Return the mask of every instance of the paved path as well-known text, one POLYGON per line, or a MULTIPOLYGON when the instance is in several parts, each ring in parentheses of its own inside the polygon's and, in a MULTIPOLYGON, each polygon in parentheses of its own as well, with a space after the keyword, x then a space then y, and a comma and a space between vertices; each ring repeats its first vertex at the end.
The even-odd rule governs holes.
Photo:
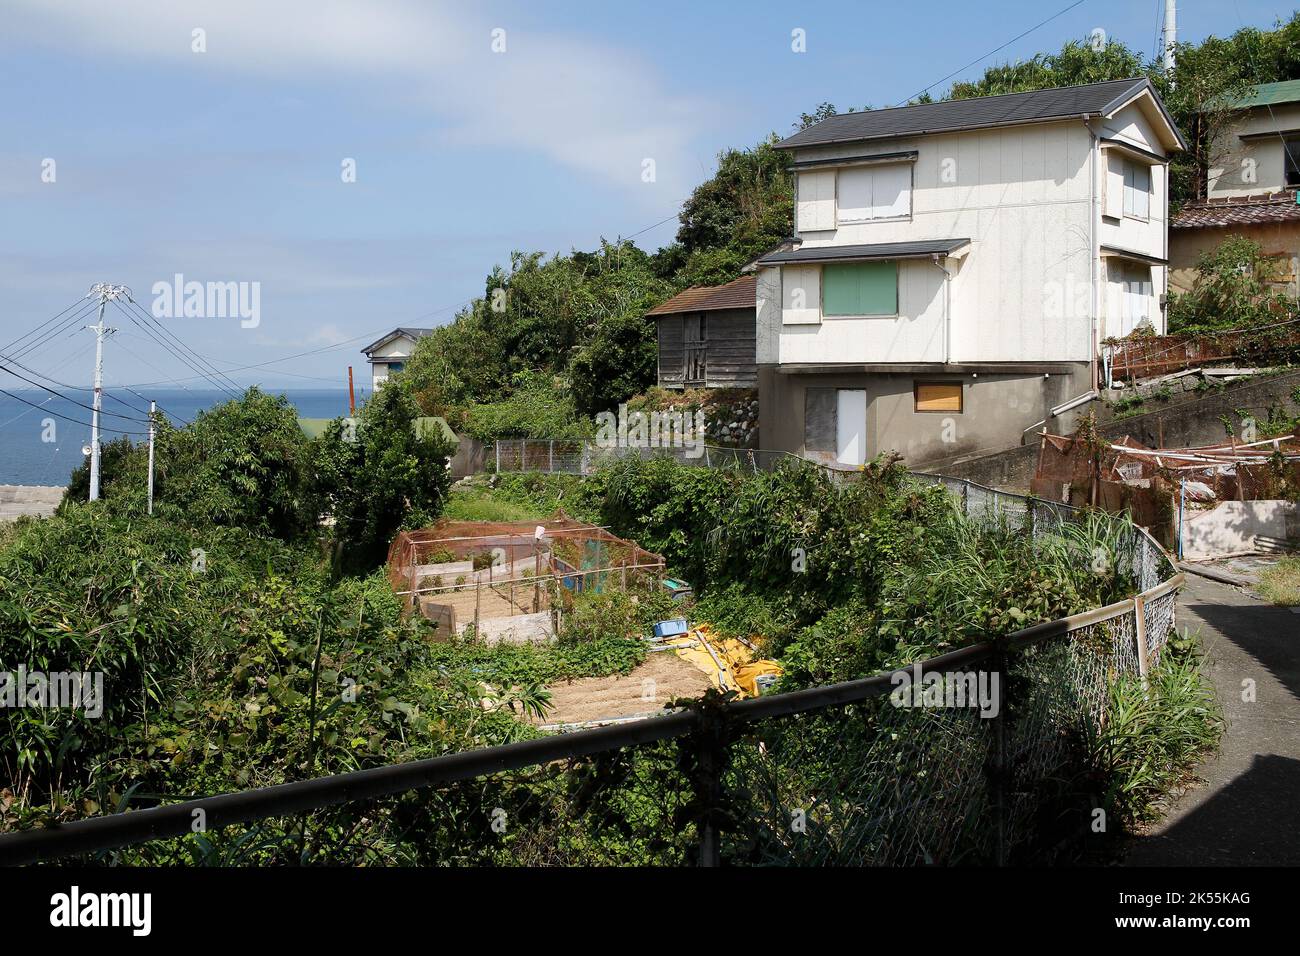
POLYGON ((1178 625, 1200 630, 1210 675, 1228 721, 1220 752, 1197 769, 1204 782, 1178 799, 1165 819, 1148 834, 1135 840, 1125 862, 1129 865, 1300 865, 1300 613, 1260 602, 1236 588, 1189 574, 1179 602, 1178 625), (1254 680, 1255 702, 1242 702, 1243 680, 1254 680))
POLYGON ((61 499, 64 491, 64 487, 44 486, 0 485, 0 521, 11 520, 23 515, 51 515, 61 499))

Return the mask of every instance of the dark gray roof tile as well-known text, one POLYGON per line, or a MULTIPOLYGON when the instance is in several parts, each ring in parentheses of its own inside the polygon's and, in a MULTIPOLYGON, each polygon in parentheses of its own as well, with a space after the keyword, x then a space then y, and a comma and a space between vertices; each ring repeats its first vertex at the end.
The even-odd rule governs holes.
POLYGON ((1146 78, 1132 78, 1091 84, 841 114, 830 117, 781 141, 777 147, 790 149, 846 142, 923 135, 1021 124, 1080 116, 1105 114, 1144 88, 1149 89, 1172 128, 1177 130, 1151 84, 1146 78))

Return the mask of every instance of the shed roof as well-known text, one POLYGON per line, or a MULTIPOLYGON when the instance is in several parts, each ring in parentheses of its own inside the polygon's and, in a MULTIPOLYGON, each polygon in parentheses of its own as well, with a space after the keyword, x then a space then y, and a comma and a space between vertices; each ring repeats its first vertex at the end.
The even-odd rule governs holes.
POLYGON ((1167 123, 1171 140, 1183 145, 1182 137, 1149 80, 1145 78, 1130 78, 1090 84, 872 110, 834 115, 781 141, 777 148, 792 149, 846 142, 913 136, 1016 125, 1085 116, 1106 116, 1143 92, 1147 92, 1167 123))
POLYGON ((749 274, 722 285, 690 287, 648 312, 650 316, 744 308, 753 309, 756 303, 756 276, 749 274))

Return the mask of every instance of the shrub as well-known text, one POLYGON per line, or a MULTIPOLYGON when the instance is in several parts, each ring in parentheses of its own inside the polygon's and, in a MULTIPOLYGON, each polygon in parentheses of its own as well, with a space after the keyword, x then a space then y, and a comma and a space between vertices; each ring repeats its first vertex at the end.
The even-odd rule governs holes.
POLYGON ((1202 254, 1197 264, 1197 276, 1190 291, 1170 295, 1168 318, 1169 333, 1216 331, 1271 323, 1289 313, 1290 303, 1286 295, 1277 287, 1278 267, 1274 260, 1264 255, 1260 245, 1242 236, 1229 236, 1215 248, 1202 254))
POLYGON ((315 471, 311 482, 314 511, 333 518, 332 537, 341 568, 350 572, 370 570, 382 563, 394 534, 405 525, 417 527, 431 523, 441 512, 450 484, 447 463, 451 450, 441 437, 416 435, 415 422, 420 410, 402 387, 383 388, 362 408, 354 435, 345 430, 342 420, 334 421, 314 444, 315 471))

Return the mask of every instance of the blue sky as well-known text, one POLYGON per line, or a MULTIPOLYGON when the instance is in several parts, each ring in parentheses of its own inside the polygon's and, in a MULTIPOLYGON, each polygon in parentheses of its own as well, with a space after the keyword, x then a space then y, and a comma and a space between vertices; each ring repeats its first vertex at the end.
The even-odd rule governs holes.
MULTIPOLYGON (((157 281, 259 282, 259 324, 245 329, 237 318, 167 318, 167 328, 222 368, 275 363, 231 376, 272 386, 315 387, 345 380, 348 363, 365 372, 356 337, 397 325, 438 325, 483 288, 484 275, 515 248, 562 252, 639 231, 674 214, 692 187, 711 174, 718 151, 789 131, 795 116, 821 102, 879 107, 900 102, 1067 6, 1070 0, 896 3, 620 3, 498 3, 439 5, 413 0, 185 0, 6 0, 0 44, 0 347, 72 304, 97 280, 126 284, 147 309, 157 281), (278 364, 281 357, 341 343, 340 348, 278 364), (791 30, 806 31, 806 53, 791 52, 791 30), (356 162, 356 182, 342 182, 342 163, 356 162), (206 52, 194 52, 193 30, 204 30, 206 52), (54 182, 41 181, 46 159, 54 159, 54 182), (654 182, 643 181, 644 159, 654 159, 654 182), (496 29, 504 30, 504 53, 491 49, 496 29)), ((977 76, 985 65, 1049 50, 1098 28, 1150 55, 1164 0, 1087 0, 1076 8, 958 76, 977 76)), ((107 382, 137 384, 194 375, 119 315, 121 332, 107 348, 107 382)), ((1267 27, 1291 7, 1253 0, 1179 0, 1179 38, 1196 40, 1249 25, 1267 27)), ((90 332, 70 332, 23 361, 66 382, 90 378, 90 332)), ((635 241, 649 249, 671 241, 676 221, 643 232, 635 241)))

